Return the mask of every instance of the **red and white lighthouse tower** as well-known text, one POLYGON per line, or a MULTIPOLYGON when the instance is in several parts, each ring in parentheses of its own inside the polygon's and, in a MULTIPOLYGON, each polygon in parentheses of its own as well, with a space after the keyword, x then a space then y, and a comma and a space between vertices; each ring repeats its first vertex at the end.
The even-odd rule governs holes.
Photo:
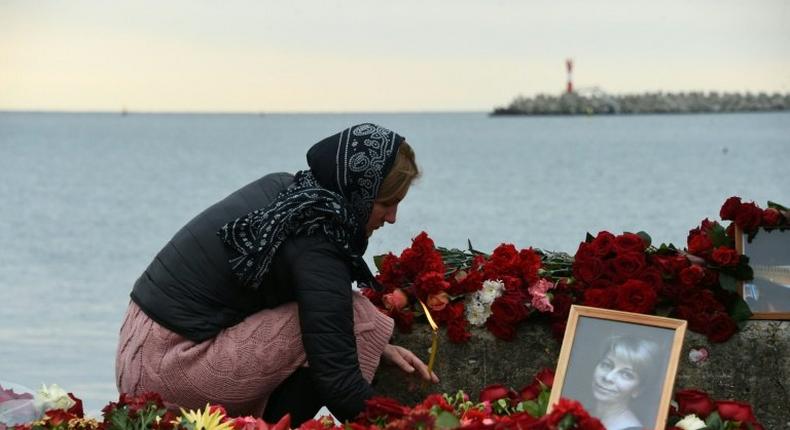
POLYGON ((573 60, 569 58, 570 59, 566 59, 567 80, 566 91, 569 94, 573 92, 572 74, 573 66, 573 60))

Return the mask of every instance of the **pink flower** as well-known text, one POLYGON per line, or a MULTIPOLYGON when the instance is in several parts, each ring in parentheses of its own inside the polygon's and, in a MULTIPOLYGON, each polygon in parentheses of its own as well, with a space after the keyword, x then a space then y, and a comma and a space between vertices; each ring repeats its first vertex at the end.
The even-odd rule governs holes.
POLYGON ((528 291, 532 295, 531 302, 532 306, 541 312, 553 312, 554 309, 550 302, 550 300, 546 293, 550 290, 554 288, 554 284, 548 280, 540 279, 529 287, 528 291))
POLYGON ((399 311, 403 309, 408 303, 408 298, 404 292, 400 288, 395 288, 391 293, 382 295, 382 302, 386 309, 399 311))

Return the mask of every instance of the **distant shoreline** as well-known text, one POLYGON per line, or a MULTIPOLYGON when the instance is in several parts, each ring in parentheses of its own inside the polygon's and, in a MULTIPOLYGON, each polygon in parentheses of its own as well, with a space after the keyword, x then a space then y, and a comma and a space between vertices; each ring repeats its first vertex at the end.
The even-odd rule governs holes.
POLYGON ((547 116, 584 115, 678 114, 711 113, 779 112, 790 110, 790 94, 715 93, 690 92, 686 93, 650 93, 627 95, 609 95, 602 92, 596 92, 588 95, 571 92, 559 96, 539 95, 533 98, 518 96, 507 107, 496 107, 490 116, 515 116, 524 115, 547 116))

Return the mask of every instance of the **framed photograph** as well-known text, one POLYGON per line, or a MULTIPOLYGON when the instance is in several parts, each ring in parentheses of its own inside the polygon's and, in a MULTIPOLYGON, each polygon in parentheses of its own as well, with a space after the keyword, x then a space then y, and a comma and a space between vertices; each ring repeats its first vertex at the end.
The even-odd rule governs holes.
POLYGON ((738 252, 749 257, 749 265, 753 268, 754 276, 751 281, 742 282, 740 287, 741 295, 750 308, 753 314, 752 319, 790 319, 790 229, 784 228, 765 229, 761 227, 751 239, 740 229, 736 227, 736 248, 738 252))
POLYGON ((608 430, 623 430, 646 429, 664 430, 687 322, 683 320, 573 305, 571 309, 559 357, 549 405, 556 404, 561 397, 578 400, 591 415, 597 417, 608 430))

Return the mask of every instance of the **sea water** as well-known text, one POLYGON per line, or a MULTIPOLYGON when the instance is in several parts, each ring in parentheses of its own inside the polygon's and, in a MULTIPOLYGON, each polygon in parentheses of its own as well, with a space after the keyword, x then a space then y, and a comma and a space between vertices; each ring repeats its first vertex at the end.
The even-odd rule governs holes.
POLYGON ((657 244, 664 242, 684 246, 688 231, 705 218, 717 219, 720 206, 728 196, 736 195, 764 206, 768 199, 790 205, 790 117, 789 113, 564 117, 489 117, 486 113, 288 114, 255 115, 0 113, 0 379, 33 388, 54 382, 79 396, 94 413, 117 396, 114 380, 114 357, 117 335, 132 284, 167 240, 191 217, 239 187, 267 173, 304 169, 306 149, 317 141, 352 124, 370 120, 404 134, 415 149, 423 174, 400 206, 397 223, 376 231, 365 257, 392 251, 398 253, 421 231, 427 231, 439 246, 465 248, 469 240, 476 249, 489 252, 500 243, 574 253, 587 232, 647 231, 657 244))

